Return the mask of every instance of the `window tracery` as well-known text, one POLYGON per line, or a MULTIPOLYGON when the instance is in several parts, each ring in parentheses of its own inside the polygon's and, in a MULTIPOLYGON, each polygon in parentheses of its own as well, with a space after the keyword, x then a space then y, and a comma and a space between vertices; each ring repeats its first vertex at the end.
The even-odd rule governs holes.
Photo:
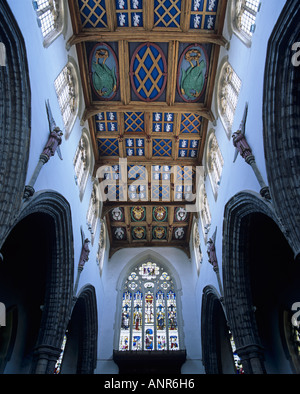
POLYGON ((241 80, 235 72, 232 67, 228 62, 225 62, 221 70, 219 82, 218 105, 219 115, 220 113, 221 120, 226 131, 228 138, 231 132, 234 119, 234 115, 236 110, 238 99, 241 87, 241 80))
POLYGON ((84 128, 82 132, 82 135, 78 144, 73 161, 74 168, 75 174, 75 181, 79 189, 79 195, 81 200, 82 200, 85 190, 88 178, 92 171, 93 163, 93 157, 91 149, 91 143, 89 138, 89 134, 88 130, 84 128))
POLYGON ((217 194, 220 184, 224 161, 223 157, 221 152, 214 132, 212 132, 209 137, 208 141, 207 150, 207 169, 211 184, 215 198, 216 198, 217 194))
POLYGON ((232 12, 232 21, 233 29, 234 33, 238 36, 245 45, 250 46, 252 37, 256 27, 256 18, 258 11, 259 13, 261 3, 260 0, 235 0, 232 12))
POLYGON ((64 12, 63 1, 55 0, 33 0, 33 6, 36 12, 38 25, 40 27, 44 41, 44 46, 47 47, 62 33, 63 29, 63 14, 64 12))
POLYGON ((201 198, 200 199, 200 215, 202 227, 202 229, 205 241, 206 241, 210 228, 211 224, 211 215, 206 191, 204 187, 204 185, 201 189, 200 194, 201 198))
POLYGON ((203 259, 202 251, 201 250, 200 239, 198 223, 195 220, 193 230, 193 242, 195 259, 197 271, 197 272, 199 276, 200 270, 200 269, 203 259))
POLYGON ((147 261, 134 269, 126 279, 122 289, 121 322, 119 341, 119 350, 123 351, 136 350, 134 351, 173 350, 179 350, 178 306, 175 283, 172 278, 166 270, 158 264, 151 261, 147 261))
POLYGON ((99 199, 98 199, 96 186, 94 186, 92 192, 91 196, 87 213, 87 218, 86 216, 87 224, 88 228, 91 234, 91 240, 92 244, 93 244, 97 228, 98 221, 99 217, 99 199))
POLYGON ((55 89, 59 104, 63 120, 64 125, 66 130, 66 135, 67 137, 70 133, 75 120, 78 109, 78 101, 77 97, 78 93, 76 90, 76 73, 72 64, 69 62, 63 69, 54 82, 55 89))
POLYGON ((100 277, 102 274, 103 266, 105 253, 106 247, 106 226, 104 221, 102 219, 101 223, 101 227, 99 241, 98 245, 97 258, 97 263, 99 267, 100 273, 100 277))

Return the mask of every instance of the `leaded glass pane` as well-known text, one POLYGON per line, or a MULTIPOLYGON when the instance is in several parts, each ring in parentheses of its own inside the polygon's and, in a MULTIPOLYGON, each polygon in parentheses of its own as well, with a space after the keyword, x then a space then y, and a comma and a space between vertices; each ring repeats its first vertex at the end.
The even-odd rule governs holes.
POLYGON ((174 292, 170 291, 167 295, 168 320, 169 342, 169 346, 170 350, 175 350, 179 348, 178 339, 177 318, 176 296, 174 292))
POLYGON ((132 296, 130 292, 126 292, 123 294, 122 307, 121 329, 120 336, 120 350, 129 350, 130 332, 131 310, 131 304, 132 296))
POLYGON ((140 351, 165 350, 179 350, 179 340, 177 314, 176 290, 171 275, 163 268, 156 263, 148 261, 141 264, 131 271, 124 282, 122 294, 121 318, 121 322, 119 344, 119 350, 127 351, 130 350, 140 351))

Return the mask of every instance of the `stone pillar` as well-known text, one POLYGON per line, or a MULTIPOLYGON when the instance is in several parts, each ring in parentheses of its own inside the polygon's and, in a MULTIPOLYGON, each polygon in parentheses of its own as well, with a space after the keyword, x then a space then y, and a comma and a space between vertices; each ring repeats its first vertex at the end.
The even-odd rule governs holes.
POLYGON ((57 348, 49 345, 40 345, 39 347, 35 349, 34 356, 36 361, 34 363, 34 368, 33 373, 36 374, 53 374, 54 372, 56 363, 60 356, 61 352, 61 348, 57 348))
POLYGON ((240 358, 243 366, 243 368, 246 374, 266 374, 266 370, 264 364, 264 359, 263 348, 259 345, 255 344, 251 344, 243 347, 237 348, 236 351, 240 358))

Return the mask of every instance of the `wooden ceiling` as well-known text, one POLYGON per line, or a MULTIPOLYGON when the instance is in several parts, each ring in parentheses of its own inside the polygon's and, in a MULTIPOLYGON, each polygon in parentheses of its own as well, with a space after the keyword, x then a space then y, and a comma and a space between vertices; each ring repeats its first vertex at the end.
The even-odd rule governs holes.
POLYGON ((74 33, 68 42, 68 48, 76 44, 85 102, 83 121, 88 121, 92 139, 95 158, 94 174, 105 187, 106 197, 114 195, 104 203, 103 214, 106 218, 109 232, 112 252, 124 247, 141 246, 176 246, 188 252, 192 217, 184 208, 191 203, 191 193, 195 193, 195 168, 201 165, 209 120, 214 121, 211 105, 220 47, 227 44, 222 34, 227 0, 68 0, 74 33))

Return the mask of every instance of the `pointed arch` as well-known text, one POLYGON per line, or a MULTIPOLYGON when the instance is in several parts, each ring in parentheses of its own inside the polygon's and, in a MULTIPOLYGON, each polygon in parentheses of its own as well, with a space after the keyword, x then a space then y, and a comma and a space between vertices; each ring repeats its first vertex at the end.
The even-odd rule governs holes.
POLYGON ((232 374, 236 373, 230 340, 230 334, 224 309, 222 304, 222 300, 216 289, 211 286, 206 286, 203 291, 202 299, 201 320, 201 337, 202 347, 203 363, 205 367, 206 374, 232 374))
POLYGON ((265 369, 263 361, 263 350, 258 332, 254 310, 251 298, 248 267, 246 254, 247 234, 247 219, 250 215, 260 213, 271 219, 280 226, 277 220, 275 213, 270 205, 263 200, 258 194, 250 192, 241 192, 234 196, 227 204, 224 211, 223 230, 223 263, 222 267, 223 273, 224 296, 228 321, 236 342, 238 353, 242 360, 246 373, 264 373, 265 369))
POLYGON ((6 0, 0 2, 0 41, 5 48, 4 64, 0 68, 0 82, 1 86, 0 105, 3 114, 0 118, 0 203, 1 207, 0 216, 0 249, 12 223, 15 213, 19 211, 21 205, 26 178, 29 154, 29 150, 31 133, 31 89, 30 84, 26 49, 24 39, 16 21, 8 5, 6 0))
POLYGON ((35 352, 35 358, 32 369, 34 373, 54 373, 55 364, 61 352, 61 346, 69 318, 72 304, 74 273, 74 258, 73 241, 72 218, 69 204, 63 196, 53 191, 42 191, 35 194, 29 201, 24 204, 22 209, 14 224, 15 225, 28 216, 37 213, 42 213, 48 216, 52 221, 54 228, 55 245, 53 244, 51 265, 47 270, 47 290, 40 329, 35 352))
POLYGON ((293 66, 293 47, 294 43, 300 42, 300 3, 296 0, 292 0, 285 5, 269 39, 266 59, 263 101, 263 135, 267 174, 270 191, 276 211, 286 229, 288 239, 296 258, 300 259, 300 179, 299 175, 300 169, 300 152, 299 135, 300 123, 299 88, 300 84, 299 67, 293 66))
POLYGON ((89 284, 82 288, 76 300, 66 334, 66 343, 62 360, 61 371, 62 374, 93 374, 96 367, 97 359, 98 320, 96 293, 95 288, 89 284))
POLYGON ((115 332, 113 357, 120 369, 120 373, 130 373, 134 372, 141 373, 180 373, 181 367, 186 358, 186 351, 184 345, 180 278, 168 260, 152 250, 141 253, 129 262, 120 274, 117 286, 118 293, 115 323, 115 332))

